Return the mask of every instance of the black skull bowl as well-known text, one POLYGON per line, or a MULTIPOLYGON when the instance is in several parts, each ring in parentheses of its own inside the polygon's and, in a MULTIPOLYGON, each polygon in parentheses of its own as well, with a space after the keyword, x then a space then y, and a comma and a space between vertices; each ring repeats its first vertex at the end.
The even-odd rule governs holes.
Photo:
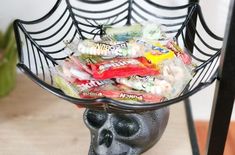
POLYGON ((159 141, 167 125, 169 117, 169 108, 162 108, 157 110, 139 113, 122 114, 118 113, 108 113, 104 111, 93 110, 87 109, 84 114, 83 118, 86 125, 89 128, 91 136, 91 143, 89 153, 89 155, 138 155, 144 152, 150 148, 159 141))

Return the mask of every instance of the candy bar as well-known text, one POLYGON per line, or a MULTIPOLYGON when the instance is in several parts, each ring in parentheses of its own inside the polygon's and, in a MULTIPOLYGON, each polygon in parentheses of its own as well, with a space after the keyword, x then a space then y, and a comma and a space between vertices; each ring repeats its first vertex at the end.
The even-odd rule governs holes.
POLYGON ((137 59, 131 59, 119 58, 115 58, 113 59, 104 61, 96 64, 92 64, 90 65, 92 69, 94 79, 106 79, 113 78, 128 77, 134 75, 146 76, 147 75, 155 75, 159 74, 159 71, 156 69, 147 67, 137 59))
POLYGON ((142 26, 139 24, 134 24, 134 25, 118 27, 107 27, 106 25, 105 30, 105 31, 107 35, 112 37, 114 39, 118 41, 126 41, 134 38, 138 38, 142 36, 142 26))

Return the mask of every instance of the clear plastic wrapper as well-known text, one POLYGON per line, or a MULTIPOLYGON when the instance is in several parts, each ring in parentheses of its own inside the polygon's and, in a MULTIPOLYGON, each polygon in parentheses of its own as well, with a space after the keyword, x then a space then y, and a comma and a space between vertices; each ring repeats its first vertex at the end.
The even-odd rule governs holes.
POLYGON ((67 44, 67 50, 72 55, 57 67, 57 73, 53 76, 56 86, 62 90, 68 95, 79 98, 93 98, 106 97, 130 103, 154 103, 177 97, 181 93, 192 77, 192 60, 187 51, 180 48, 177 43, 173 40, 168 41, 164 32, 164 27, 155 22, 149 22, 141 24, 135 24, 130 26, 116 27, 105 27, 106 36, 102 37, 100 41, 88 40, 80 40, 67 44))
POLYGON ((75 80, 73 79, 87 80, 91 79, 91 75, 82 69, 84 68, 80 66, 70 59, 66 59, 61 65, 63 73, 63 74, 67 79, 71 79, 69 81, 73 82, 75 80))
POLYGON ((160 70, 161 74, 157 76, 147 76, 143 77, 139 76, 134 76, 127 78, 117 78, 116 80, 117 82, 125 85, 134 89, 139 90, 145 91, 150 93, 155 94, 162 96, 164 96, 169 99, 176 97, 181 93, 189 81, 191 80, 192 76, 191 74, 181 61, 177 58, 176 58, 172 60, 167 60, 160 64, 160 70))
POLYGON ((125 101, 134 101, 144 103, 152 103, 164 101, 166 99, 162 96, 156 95, 142 91, 136 91, 122 85, 112 85, 108 84, 97 88, 91 89, 88 91, 87 91, 80 93, 80 96, 83 98, 89 98, 106 97, 113 98, 113 99, 125 101))
POLYGON ((65 79, 65 77, 61 76, 62 75, 57 72, 59 71, 54 70, 52 72, 51 70, 53 77, 53 79, 55 87, 59 88, 60 89, 67 95, 73 97, 78 98, 80 97, 79 94, 80 91, 78 87, 65 79))
POLYGON ((156 40, 154 41, 160 40, 164 40, 166 39, 166 35, 163 30, 163 28, 159 23, 152 21, 147 22, 143 23, 142 34, 142 38, 146 40, 156 40))
POLYGON ((90 40, 79 41, 77 48, 77 52, 74 52, 78 55, 84 54, 97 55, 105 57, 111 57, 109 58, 116 57, 126 57, 133 58, 141 56, 143 56, 144 52, 144 48, 142 45, 138 44, 134 41, 123 42, 107 41, 106 42, 100 41, 98 42, 90 40))
POLYGON ((106 35, 107 35, 114 39, 114 40, 121 41, 126 41, 131 39, 136 38, 142 37, 142 25, 138 24, 134 24, 129 26, 115 27, 110 27, 106 26, 105 29, 106 35))
POLYGON ((139 76, 131 76, 133 77, 125 78, 117 78, 116 81, 121 84, 125 85, 134 89, 137 90, 146 91, 144 92, 151 93, 157 95, 169 97, 168 93, 169 95, 173 89, 171 83, 163 79, 158 78, 160 77, 151 76, 147 76, 143 77, 139 76))
POLYGON ((171 83, 173 87, 173 89, 171 93, 169 94, 169 98, 173 98, 176 97, 181 94, 183 90, 192 78, 192 73, 179 58, 174 58, 176 59, 164 61, 161 65, 161 74, 163 77, 165 79, 171 83))
POLYGON ((175 55, 181 59, 184 63, 184 64, 188 65, 192 64, 192 60, 191 56, 187 53, 187 51, 180 48, 174 40, 169 40, 166 45, 166 47, 172 50, 173 52, 174 50, 175 55))

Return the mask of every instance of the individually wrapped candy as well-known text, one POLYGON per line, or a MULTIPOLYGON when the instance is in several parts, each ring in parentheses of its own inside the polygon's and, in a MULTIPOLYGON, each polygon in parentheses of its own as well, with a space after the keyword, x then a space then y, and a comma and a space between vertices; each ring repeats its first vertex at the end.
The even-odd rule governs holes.
POLYGON ((65 61, 63 64, 63 65, 56 66, 55 70, 52 71, 53 75, 53 78, 56 78, 56 83, 64 92, 68 92, 73 95, 73 97, 75 93, 77 94, 83 91, 93 88, 101 86, 107 84, 111 84, 115 82, 111 80, 97 80, 91 77, 90 74, 89 74, 78 69, 77 69, 75 73, 73 73, 72 67, 75 67, 73 66, 69 66, 69 67, 66 65, 72 65, 70 64, 69 64, 65 61), (68 90, 66 90, 66 85, 68 86, 68 90), (69 92, 74 92, 72 93, 69 92), (72 68, 69 68, 70 67, 72 68), (76 92, 75 91, 76 89, 76 92))
POLYGON ((80 69, 85 71, 86 72, 90 74, 92 74, 92 70, 91 69, 88 65, 89 64, 93 64, 103 61, 103 59, 99 56, 84 54, 77 56, 70 56, 70 58, 74 63, 75 64, 78 66, 79 66, 80 69))
POLYGON ((102 62, 95 64, 90 64, 91 68, 92 68, 93 76, 96 79, 100 79, 100 80, 104 79, 117 78, 124 77, 128 77, 134 75, 146 76, 147 75, 155 75, 159 74, 159 70, 158 70, 154 68, 150 68, 142 63, 141 62, 141 61, 137 59, 119 58, 114 58, 114 59, 102 61, 102 62))
POLYGON ((157 65, 164 61, 165 60, 173 59, 175 56, 174 52, 168 49, 159 43, 154 43, 149 51, 144 53, 145 58, 151 62, 152 63, 157 65))
POLYGON ((104 85, 100 87, 88 90, 90 91, 88 92, 82 92, 80 95, 81 97, 86 98, 95 98, 104 96, 118 100, 128 100, 135 101, 143 103, 144 102, 149 103, 153 103, 163 101, 166 99, 162 96, 152 94, 141 91, 136 91, 122 85, 111 85, 107 84, 109 85, 104 85))
POLYGON ((191 72, 192 60, 189 54, 184 50, 182 50, 174 40, 167 41, 164 31, 162 26, 154 22, 149 22, 142 25, 140 24, 135 24, 131 26, 117 27, 104 27, 107 35, 98 41, 90 40, 80 40, 67 44, 67 48, 66 50, 70 56, 57 67, 57 73, 53 77, 56 85, 69 96, 80 98, 91 98, 108 97, 113 99, 130 103, 154 103, 173 98, 178 96, 183 90, 192 77, 191 72))
POLYGON ((187 52, 181 49, 174 40, 171 40, 167 42, 166 47, 172 50, 173 52, 174 50, 175 55, 181 59, 184 63, 184 64, 189 65, 192 63, 192 59, 187 52))
POLYGON ((75 85, 80 89, 80 93, 82 91, 90 90, 88 89, 99 87, 103 85, 110 84, 114 83, 114 81, 110 80, 98 80, 94 79, 88 80, 78 80, 78 79, 74 81, 74 85, 75 85))
POLYGON ((81 55, 79 54, 84 54, 97 55, 105 57, 129 57, 133 58, 141 56, 143 56, 144 52, 144 47, 141 45, 133 41, 124 42, 120 42, 108 41, 104 42, 100 41, 98 42, 90 40, 85 40, 79 42, 76 54, 81 55))
POLYGON ((68 79, 68 81, 72 82, 75 80, 73 79, 87 80, 91 79, 91 75, 84 71, 82 66, 81 68, 81 66, 76 64, 75 62, 70 59, 66 59, 62 64, 61 66, 62 66, 63 75, 68 79))
POLYGON ((157 95, 164 96, 168 96, 168 94, 170 94, 172 90, 173 89, 171 84, 167 81, 163 79, 161 79, 155 76, 147 76, 143 77, 139 76, 131 76, 133 77, 125 78, 117 78, 116 81, 121 84, 123 84, 134 89, 144 91, 148 93, 151 93, 157 95))
POLYGON ((141 90, 154 94, 167 97, 169 99, 173 98, 179 95, 183 90, 192 77, 191 73, 188 70, 184 65, 178 58, 174 58, 173 60, 167 60, 161 63, 160 68, 161 74, 157 76, 148 76, 142 77, 138 76, 134 76, 127 78, 117 78, 116 81, 127 86, 137 90, 141 90))
POLYGON ((173 89, 169 95, 169 98, 172 98, 176 97, 181 94, 183 90, 192 78, 192 74, 184 64, 179 58, 174 58, 173 60, 169 60, 162 62, 161 66, 160 67, 161 72, 161 76, 165 79, 170 82, 173 88, 173 89))
POLYGON ((144 26, 143 27, 142 34, 143 32, 142 38, 146 40, 153 40, 157 41, 158 40, 162 40, 166 39, 166 34, 165 34, 161 25, 155 22, 146 22, 148 23, 143 23, 144 26))
POLYGON ((105 29, 106 35, 110 36, 111 37, 115 40, 120 41, 126 41, 134 38, 138 38, 142 36, 142 25, 138 24, 134 24, 129 26, 115 27, 110 27, 106 26, 105 29))
POLYGON ((74 85, 66 80, 64 77, 59 74, 58 73, 55 69, 53 72, 52 70, 53 75, 53 79, 54 83, 55 86, 60 89, 67 95, 72 97, 79 98, 79 91, 80 91, 78 87, 75 86, 77 85, 74 85))

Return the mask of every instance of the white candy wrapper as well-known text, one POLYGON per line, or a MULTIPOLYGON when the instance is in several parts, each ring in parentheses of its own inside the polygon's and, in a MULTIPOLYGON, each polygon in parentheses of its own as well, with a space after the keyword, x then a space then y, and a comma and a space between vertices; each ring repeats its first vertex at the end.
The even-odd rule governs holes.
POLYGON ((148 40, 156 40, 154 41, 161 40, 165 40, 166 38, 166 34, 164 32, 164 27, 158 23, 153 21, 150 21, 142 23, 143 24, 142 35, 143 33, 142 37, 143 39, 148 40))
POLYGON ((127 78, 117 78, 116 81, 121 84, 123 84, 134 89, 146 91, 146 92, 159 95, 164 96, 169 99, 171 99, 178 96, 183 90, 192 77, 191 73, 188 70, 182 62, 178 58, 174 58, 176 59, 164 61, 161 65, 160 68, 161 74, 158 76, 148 76, 142 77, 138 76, 134 76, 127 78))
POLYGON ((126 42, 117 42, 111 41, 107 42, 100 42, 102 41, 97 42, 92 40, 83 40, 85 41, 81 41, 78 43, 76 55, 86 54, 102 56, 103 57, 107 57, 111 58, 116 57, 123 57, 134 58, 138 57, 143 56, 144 52, 144 46, 136 43, 134 40, 126 42))
POLYGON ((180 94, 192 78, 192 74, 184 64, 179 58, 175 58, 171 60, 167 60, 162 63, 160 68, 162 78, 163 78, 170 83, 171 83, 173 89, 169 96, 170 99, 176 97, 180 95, 180 94))

